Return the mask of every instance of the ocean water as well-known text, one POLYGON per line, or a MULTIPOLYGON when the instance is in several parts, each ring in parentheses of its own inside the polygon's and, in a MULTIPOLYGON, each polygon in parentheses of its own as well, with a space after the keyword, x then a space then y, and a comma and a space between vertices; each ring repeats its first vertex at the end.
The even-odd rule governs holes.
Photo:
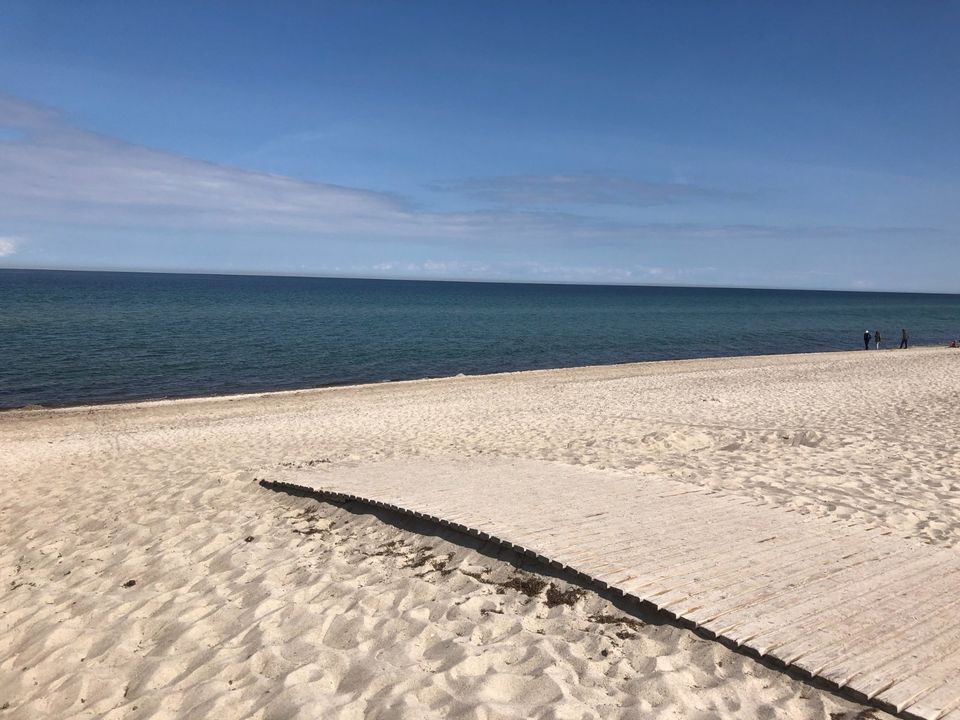
POLYGON ((912 344, 940 344, 960 335, 960 295, 943 295, 686 288, 509 284, 130 273, 0 270, 0 409, 35 404, 53 406, 153 398, 195 396, 554 367, 664 359, 862 349, 862 331, 880 329, 887 347, 897 347, 901 326, 910 329, 912 344))

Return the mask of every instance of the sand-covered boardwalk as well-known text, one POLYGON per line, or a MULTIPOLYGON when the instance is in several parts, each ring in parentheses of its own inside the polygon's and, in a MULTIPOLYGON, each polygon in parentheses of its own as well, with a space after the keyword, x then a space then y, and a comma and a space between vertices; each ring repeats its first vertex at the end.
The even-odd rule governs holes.
POLYGON ((571 569, 604 586, 649 603, 720 636, 913 716, 933 720, 960 716, 960 554, 843 520, 820 518, 669 480, 646 479, 641 485, 631 475, 528 461, 433 461, 380 463, 359 468, 280 474, 275 484, 343 499, 358 500, 417 515, 505 544, 548 563, 571 569))
MULTIPOLYGON (((925 558, 944 557, 942 571, 920 589, 921 562, 845 621, 851 632, 884 614, 906 613, 919 594, 938 587, 945 619, 937 637, 922 637, 923 616, 909 617, 875 644, 880 667, 902 661, 904 680, 948 660, 960 613, 947 607, 960 588, 948 571, 960 541, 960 434, 957 429, 960 350, 914 349, 594 367, 217 398, 0 413, 0 718, 390 718, 665 718, 881 718, 884 713, 680 627, 668 618, 599 592, 585 592, 568 573, 553 572, 494 542, 441 530, 436 524, 354 503, 343 506, 265 489, 258 481, 301 470, 357 473, 386 464, 440 467, 447 462, 556 468, 556 474, 614 476, 651 500, 664 483, 675 483, 689 499, 736 498, 737 511, 777 512, 791 523, 837 529, 824 543, 874 537, 870 552, 893 546, 925 558)), ((709 528, 674 498, 661 500, 686 513, 675 527, 722 533, 713 554, 731 558, 752 544, 776 555, 779 546, 725 516, 709 528)), ((731 609, 729 624, 759 643, 770 630, 745 606, 731 609)), ((533 549, 559 522, 549 518, 511 541, 533 549)), ((853 568, 833 592, 871 592, 853 568)), ((849 607, 837 602, 817 624, 832 628, 849 607)), ((673 595, 663 597, 705 624, 694 603, 673 595)), ((804 605, 779 609, 791 623, 805 620, 804 605)), ((702 588, 689 566, 679 593, 702 588)), ((842 651, 824 659, 824 673, 845 662, 842 651)), ((558 559, 573 565, 588 561, 552 548, 558 559)), ((754 572, 755 597, 763 596, 766 578, 754 572)), ((553 492, 549 486, 531 483, 525 493, 553 492)), ((929 692, 920 702, 952 702, 929 692)), ((836 677, 855 685, 869 677, 836 677)), ((847 560, 823 553, 824 563, 847 560)))

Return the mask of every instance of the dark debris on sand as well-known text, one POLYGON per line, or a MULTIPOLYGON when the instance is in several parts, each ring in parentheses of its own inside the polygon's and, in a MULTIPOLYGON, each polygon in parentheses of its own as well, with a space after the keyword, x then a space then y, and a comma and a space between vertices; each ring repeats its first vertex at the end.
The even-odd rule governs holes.
POLYGON ((531 576, 521 576, 517 575, 502 583, 493 583, 503 589, 514 589, 530 597, 535 597, 539 595, 547 585, 547 582, 538 578, 531 576))
POLYGON ((619 639, 624 640, 634 637, 634 633, 640 631, 645 625, 645 623, 634 618, 599 613, 588 616, 589 621, 599 624, 618 624, 624 626, 624 629, 618 630, 615 634, 619 639))
POLYGON ((562 590, 551 582, 546 591, 546 603, 547 607, 552 608, 560 605, 573 606, 586 595, 586 590, 579 588, 570 588, 562 590))

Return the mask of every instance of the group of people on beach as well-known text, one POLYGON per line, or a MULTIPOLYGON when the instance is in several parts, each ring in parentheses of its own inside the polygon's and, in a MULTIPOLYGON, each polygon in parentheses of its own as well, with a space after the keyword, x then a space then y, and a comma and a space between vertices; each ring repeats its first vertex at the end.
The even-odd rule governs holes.
MULTIPOLYGON (((871 338, 875 341, 877 350, 880 350, 882 339, 881 333, 879 330, 875 330, 872 337, 870 331, 865 329, 863 338, 864 338, 865 351, 870 349, 871 338)), ((901 340, 899 348, 903 349, 908 347, 909 336, 907 331, 904 327, 901 332, 901 340)))

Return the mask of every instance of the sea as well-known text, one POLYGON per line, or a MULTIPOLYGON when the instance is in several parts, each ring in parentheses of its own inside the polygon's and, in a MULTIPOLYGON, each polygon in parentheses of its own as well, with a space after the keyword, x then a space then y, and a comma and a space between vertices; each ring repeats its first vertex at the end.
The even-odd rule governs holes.
POLYGON ((70 405, 253 392, 521 370, 674 359, 863 349, 863 330, 881 330, 884 348, 896 348, 904 326, 913 345, 943 344, 960 335, 960 295, 670 287, 415 281, 293 277, 21 270, 0 270, 0 408, 70 405))

